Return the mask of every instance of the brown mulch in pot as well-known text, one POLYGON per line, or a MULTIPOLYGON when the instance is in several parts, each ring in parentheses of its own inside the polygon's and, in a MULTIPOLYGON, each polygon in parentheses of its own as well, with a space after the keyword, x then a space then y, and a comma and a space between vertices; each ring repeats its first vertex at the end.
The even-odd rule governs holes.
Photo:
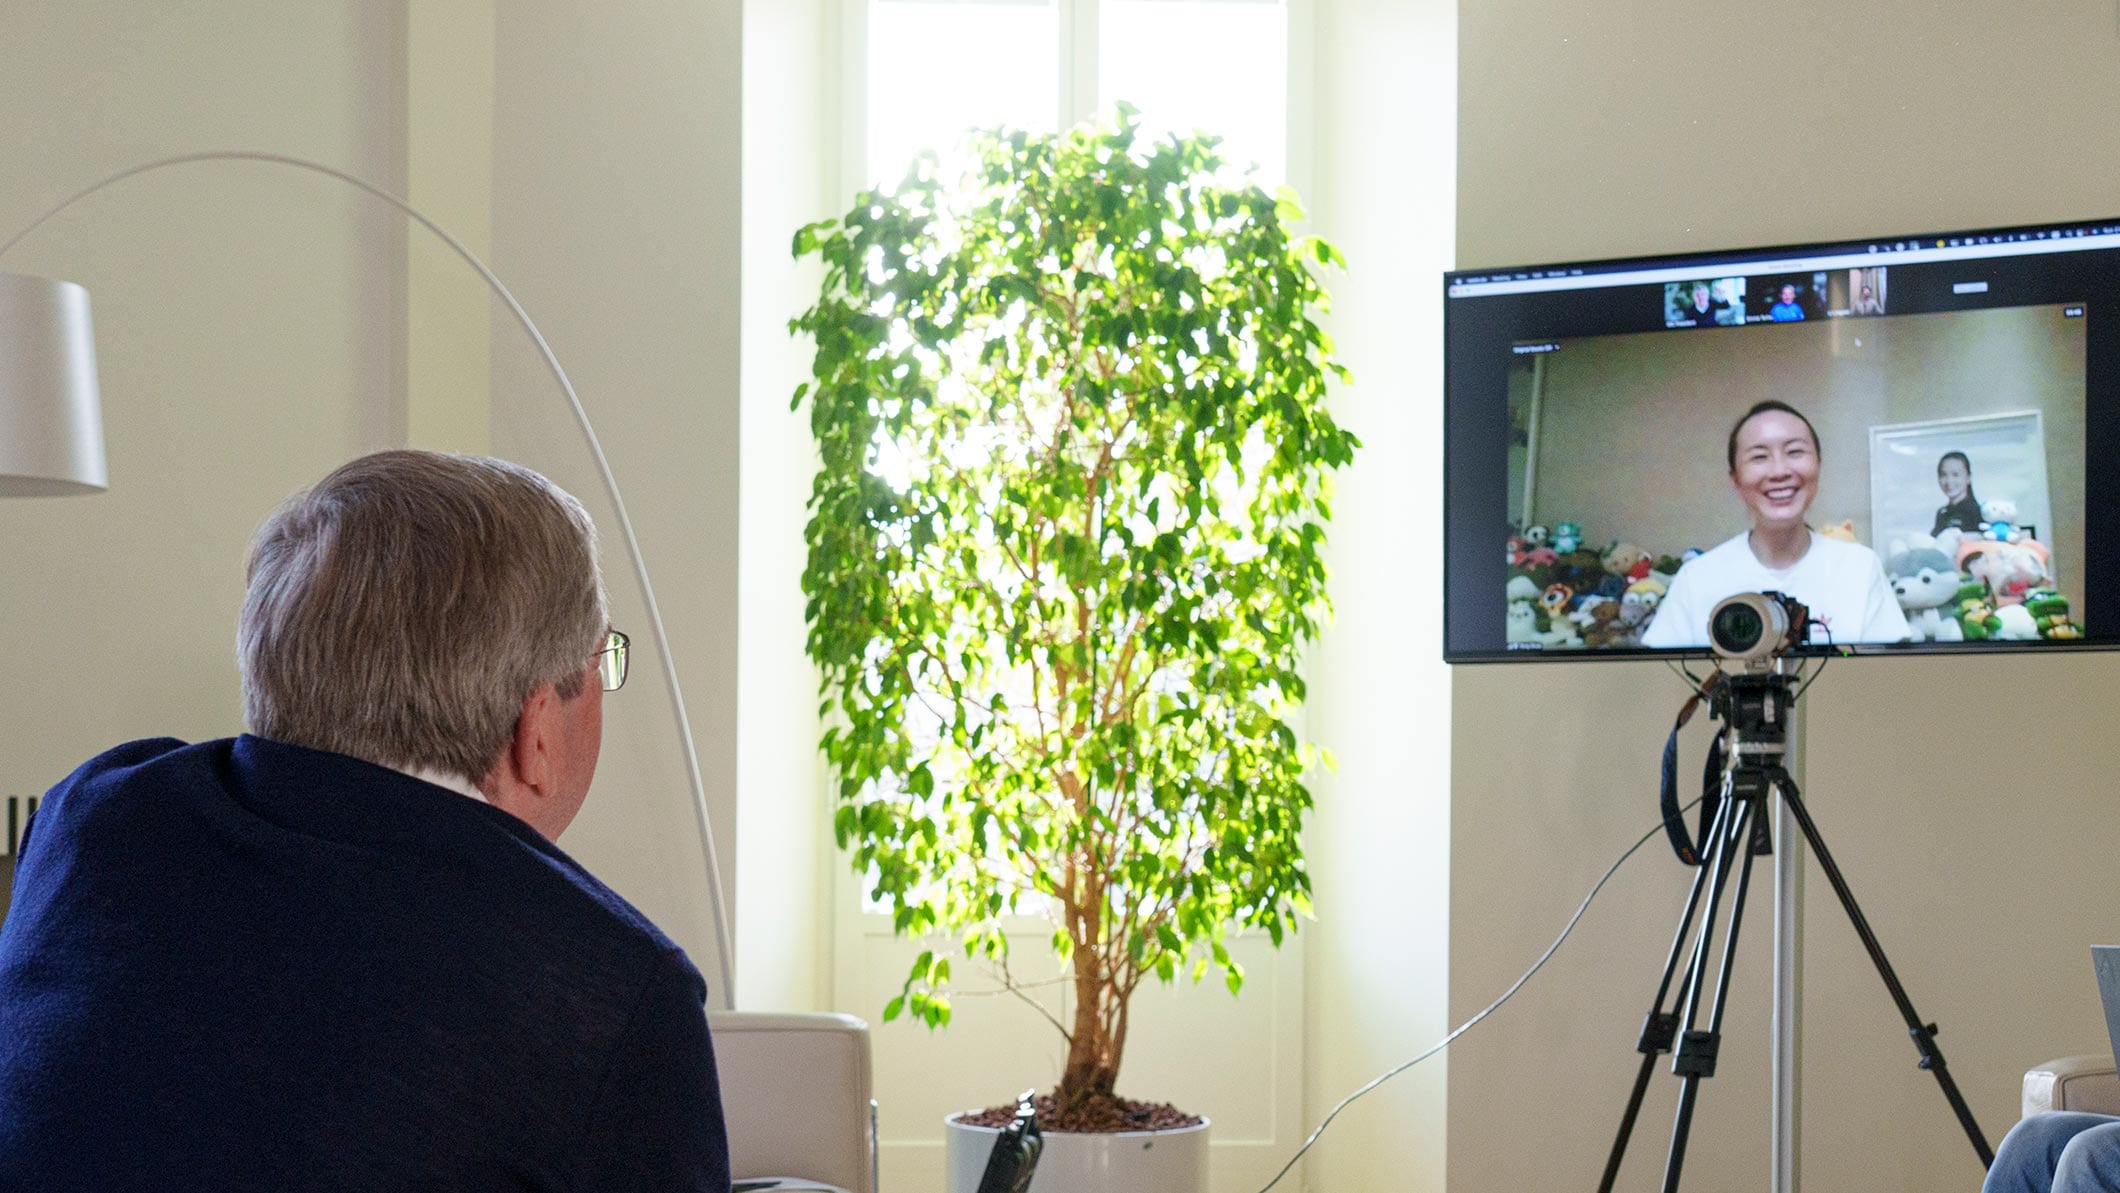
MULTIPOLYGON (((1195 1126, 1203 1120, 1198 1116, 1181 1111, 1167 1103, 1147 1103, 1121 1098, 1091 1101, 1062 1117, 1056 1099, 1049 1095, 1039 1095, 1034 1100, 1039 1130, 1076 1133, 1110 1133, 1172 1129, 1195 1126)), ((1011 1103, 964 1114, 958 1121, 966 1125, 1001 1128, 1015 1121, 1017 1106, 1011 1103)))

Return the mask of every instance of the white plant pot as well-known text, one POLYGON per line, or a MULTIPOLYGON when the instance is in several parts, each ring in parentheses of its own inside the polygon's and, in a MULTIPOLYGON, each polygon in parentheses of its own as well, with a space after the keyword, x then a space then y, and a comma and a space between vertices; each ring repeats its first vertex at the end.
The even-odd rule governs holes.
MULTIPOLYGON (((1167 1130, 1106 1133, 1044 1132, 1042 1153, 1028 1193, 1207 1193, 1209 1157, 1208 1136, 1210 1123, 1204 1119, 1197 1125, 1167 1130)), ((945 1119, 947 1193, 976 1193, 1000 1129, 962 1124, 952 1115, 945 1119)))

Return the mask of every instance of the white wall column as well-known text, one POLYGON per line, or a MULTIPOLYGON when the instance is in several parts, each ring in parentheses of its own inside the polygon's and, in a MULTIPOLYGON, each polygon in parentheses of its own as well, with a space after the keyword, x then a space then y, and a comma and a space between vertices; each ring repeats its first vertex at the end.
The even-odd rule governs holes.
MULTIPOLYGON (((1438 1041, 1446 1033, 1452 700, 1440 644, 1441 410, 1441 273, 1451 267, 1455 210, 1457 7, 1453 0, 1315 0, 1314 186, 1308 200, 1316 231, 1344 251, 1349 272, 1324 280, 1335 307, 1328 325, 1355 380, 1334 397, 1335 416, 1364 440, 1354 465, 1340 477, 1329 540, 1330 590, 1337 612, 1312 658, 1309 720, 1313 736, 1338 755, 1339 769, 1315 780, 1317 807, 1305 839, 1318 919, 1308 933, 1306 1123, 1312 1126, 1353 1090, 1438 1041)), ((1382 1087, 1343 1113, 1305 1161, 1305 1188, 1442 1190, 1446 1056, 1437 1058, 1382 1087)))
MULTIPOLYGON (((790 411, 792 391, 809 377, 812 345, 788 334, 787 321, 816 300, 822 275, 813 258, 798 265, 790 253, 795 228, 844 209, 831 193, 839 111, 834 25, 840 6, 832 0, 746 0, 744 36, 743 303, 739 611, 737 811, 747 861, 740 878, 739 1006, 762 1010, 822 1010, 830 1006, 833 873, 846 863, 833 847, 825 770, 818 750, 817 673, 807 658, 802 581, 807 496, 818 464, 806 411, 790 411)), ((879 1007, 838 1007, 873 1019, 879 1007)))

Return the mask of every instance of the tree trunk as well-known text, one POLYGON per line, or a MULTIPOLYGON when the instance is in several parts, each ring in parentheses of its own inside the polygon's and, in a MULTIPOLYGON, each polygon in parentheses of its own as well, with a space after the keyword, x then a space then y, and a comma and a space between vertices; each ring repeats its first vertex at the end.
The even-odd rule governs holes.
POLYGON ((1069 1053, 1056 1097, 1062 1114, 1091 1103, 1115 1099, 1114 1087, 1120 1057, 1106 1012, 1115 993, 1104 979, 1101 951, 1078 941, 1073 954, 1075 1000, 1074 1022, 1069 1053))

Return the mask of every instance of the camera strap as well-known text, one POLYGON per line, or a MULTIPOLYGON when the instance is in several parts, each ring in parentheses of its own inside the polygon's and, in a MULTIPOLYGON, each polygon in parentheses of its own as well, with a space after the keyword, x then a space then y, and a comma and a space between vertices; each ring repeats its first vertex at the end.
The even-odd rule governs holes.
POLYGON ((1723 768, 1722 736, 1718 735, 1711 743, 1703 773, 1703 795, 1700 805, 1700 823, 1697 835, 1689 833, 1679 806, 1677 791, 1677 746, 1680 732, 1696 712, 1704 699, 1710 699, 1722 676, 1719 671, 1710 675, 1680 709, 1668 738, 1662 757, 1659 799, 1664 828, 1678 859, 1688 867, 1701 864, 1713 822, 1720 803, 1720 774, 1723 768))

